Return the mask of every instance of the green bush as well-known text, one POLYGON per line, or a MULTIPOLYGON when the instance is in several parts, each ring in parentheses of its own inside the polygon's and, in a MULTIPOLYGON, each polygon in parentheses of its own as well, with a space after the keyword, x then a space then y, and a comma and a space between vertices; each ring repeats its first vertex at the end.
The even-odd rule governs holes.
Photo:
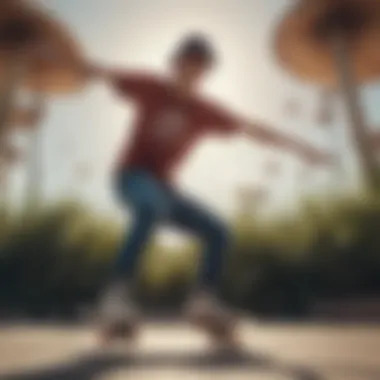
MULTIPOLYGON (((224 277, 221 287, 224 296, 236 305, 267 315, 305 315, 314 298, 380 295, 380 235, 377 230, 380 222, 380 198, 376 196, 358 196, 332 200, 328 203, 305 202, 298 215, 270 221, 235 218, 232 224, 236 240, 226 260, 224 277)), ((34 315, 72 315, 80 305, 93 302, 107 275, 121 238, 121 228, 116 222, 95 214, 74 202, 67 202, 26 214, 14 215, 4 212, 0 213, 0 303, 3 310, 34 315)), ((169 249, 153 242, 142 258, 138 278, 140 299, 152 303, 178 304, 188 290, 196 274, 199 256, 197 246, 190 245, 176 249, 169 249)))

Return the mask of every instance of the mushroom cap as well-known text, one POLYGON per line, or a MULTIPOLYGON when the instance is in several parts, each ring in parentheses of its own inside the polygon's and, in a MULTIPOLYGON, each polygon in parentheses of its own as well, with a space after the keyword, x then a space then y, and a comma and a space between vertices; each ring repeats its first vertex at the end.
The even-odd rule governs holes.
POLYGON ((31 89, 51 93, 63 93, 77 91, 85 84, 85 78, 80 69, 83 59, 81 51, 76 41, 63 25, 48 13, 33 5, 20 0, 14 1, 7 0, 0 8, 0 78, 6 74, 9 63, 14 62, 18 59, 25 63, 25 79, 22 84, 31 89), (25 55, 21 55, 26 48, 28 52, 25 55))
POLYGON ((360 83, 370 82, 380 76, 380 0, 304 0, 298 2, 281 20, 275 34, 274 47, 275 55, 283 68, 300 79, 335 88, 338 83, 337 67, 335 61, 331 37, 332 33, 337 31, 336 26, 340 24, 340 32, 344 33, 351 58, 352 64, 356 79, 360 83))

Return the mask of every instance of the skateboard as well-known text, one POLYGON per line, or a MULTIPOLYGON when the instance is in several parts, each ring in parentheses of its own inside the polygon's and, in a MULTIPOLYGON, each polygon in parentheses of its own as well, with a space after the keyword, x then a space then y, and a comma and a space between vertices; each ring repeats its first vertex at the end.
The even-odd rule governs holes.
MULTIPOLYGON (((227 319, 204 318, 198 318, 192 317, 185 320, 190 323, 190 325, 203 332, 207 337, 211 345, 216 348, 225 349, 240 349, 240 343, 238 338, 239 332, 239 318, 231 317, 227 319)), ((134 343, 140 334, 142 321, 135 319, 130 321, 122 320, 116 322, 100 325, 98 336, 98 341, 101 346, 108 346, 114 343, 120 342, 127 343, 134 343)))

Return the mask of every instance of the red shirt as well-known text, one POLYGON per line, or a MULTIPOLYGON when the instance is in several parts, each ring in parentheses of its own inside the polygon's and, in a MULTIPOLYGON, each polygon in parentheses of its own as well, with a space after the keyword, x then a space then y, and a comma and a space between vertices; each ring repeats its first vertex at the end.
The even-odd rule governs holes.
POLYGON ((134 102, 138 109, 137 118, 131 145, 123 150, 119 167, 122 169, 134 167, 145 169, 149 171, 159 178, 165 180, 169 178, 175 168, 181 161, 189 150, 201 137, 210 132, 225 133, 235 132, 241 126, 242 122, 221 107, 208 101, 195 97, 181 97, 170 82, 162 78, 140 74, 122 74, 114 81, 114 86, 122 96, 134 102))

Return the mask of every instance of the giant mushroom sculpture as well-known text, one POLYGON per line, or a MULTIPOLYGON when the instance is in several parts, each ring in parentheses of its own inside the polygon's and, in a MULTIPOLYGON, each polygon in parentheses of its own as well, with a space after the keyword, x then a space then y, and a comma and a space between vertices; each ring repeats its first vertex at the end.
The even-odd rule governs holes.
POLYGON ((358 84, 370 82, 380 76, 380 0, 304 0, 298 2, 281 21, 277 29, 275 37, 275 53, 283 68, 301 79, 318 84, 333 90, 340 88, 348 110, 350 124, 361 162, 365 181, 372 188, 378 187, 377 166, 370 148, 370 138, 367 133, 358 95, 358 84))
MULTIPOLYGON (((21 88, 30 90, 34 96, 35 107, 41 107, 47 96, 57 94, 65 94, 75 92, 81 89, 85 83, 86 79, 82 69, 83 61, 81 50, 74 39, 62 24, 49 13, 41 9, 35 4, 21 0, 3 0, 0 4, 0 141, 7 139, 10 114, 14 105, 17 91, 21 88)), ((37 156, 38 144, 37 134, 32 147, 31 167, 28 171, 29 176, 27 194, 34 193, 39 185, 40 161, 37 156)))
POLYGON ((0 133, 4 135, 7 119, 17 91, 21 86, 28 89, 48 94, 55 94, 70 93, 78 90, 84 85, 85 77, 80 69, 82 62, 81 51, 74 40, 60 23, 49 14, 34 5, 21 0, 15 1, 6 0, 0 7, 0 79, 1 85, 0 108, 0 133))

